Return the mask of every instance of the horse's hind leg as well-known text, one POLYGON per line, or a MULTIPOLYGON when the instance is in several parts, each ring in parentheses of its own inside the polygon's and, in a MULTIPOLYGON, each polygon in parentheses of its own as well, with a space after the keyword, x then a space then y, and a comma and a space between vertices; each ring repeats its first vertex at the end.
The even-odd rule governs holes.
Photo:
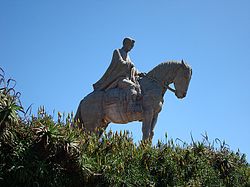
POLYGON ((95 133, 98 137, 102 137, 101 136, 105 130, 108 125, 108 123, 107 123, 101 119, 97 119, 95 120, 89 121, 85 123, 84 122, 85 128, 88 132, 90 132, 95 133))
POLYGON ((83 128, 83 122, 81 114, 81 105, 82 101, 81 101, 77 109, 74 119, 75 124, 80 128, 83 128))
POLYGON ((101 137, 103 133, 106 129, 109 123, 107 123, 102 120, 101 119, 98 125, 98 128, 96 130, 97 135, 100 137, 101 137))

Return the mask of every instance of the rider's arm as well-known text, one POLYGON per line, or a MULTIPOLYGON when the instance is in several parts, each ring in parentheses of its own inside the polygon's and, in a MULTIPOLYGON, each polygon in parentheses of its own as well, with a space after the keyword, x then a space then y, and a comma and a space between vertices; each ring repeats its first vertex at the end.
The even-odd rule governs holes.
POLYGON ((127 64, 127 61, 123 60, 123 59, 118 49, 117 49, 115 50, 114 50, 113 54, 113 58, 114 58, 119 61, 119 62, 123 64, 127 64))

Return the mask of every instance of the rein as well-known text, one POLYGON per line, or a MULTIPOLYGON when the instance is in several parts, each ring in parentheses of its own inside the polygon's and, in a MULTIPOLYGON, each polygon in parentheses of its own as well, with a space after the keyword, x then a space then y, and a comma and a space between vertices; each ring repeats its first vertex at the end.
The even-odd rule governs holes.
POLYGON ((171 92, 176 93, 176 90, 170 87, 169 84, 162 83, 158 80, 151 77, 146 74, 145 77, 146 77, 154 81, 159 85, 162 87, 163 87, 163 89, 167 90, 168 88, 171 92))
POLYGON ((175 95, 176 91, 176 90, 172 88, 168 85, 166 85, 167 89, 168 89, 174 93, 175 95))

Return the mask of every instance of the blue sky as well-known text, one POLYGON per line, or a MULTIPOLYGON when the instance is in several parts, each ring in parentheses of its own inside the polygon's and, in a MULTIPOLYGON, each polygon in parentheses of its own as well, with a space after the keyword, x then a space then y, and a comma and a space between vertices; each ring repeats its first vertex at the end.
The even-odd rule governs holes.
MULTIPOLYGON (((78 104, 82 98, 92 91, 92 86, 104 73, 110 62, 113 49, 121 47, 122 39, 127 36, 134 38, 137 42, 129 55, 139 71, 146 72, 163 61, 184 59, 194 70, 187 97, 182 100, 177 99, 172 93, 166 93, 164 106, 155 129, 154 143, 159 139, 164 141, 166 131, 169 138, 179 138, 184 141, 191 142, 190 132, 196 140, 202 140, 201 134, 207 133, 211 141, 217 138, 225 141, 234 152, 239 148, 242 153, 246 153, 249 161, 250 150, 249 146, 250 140, 250 48, 250 0, 211 0, 207 1, 193 0, 164 0, 154 1, 136 0, 120 1, 114 0, 70 1, 54 0, 56 1, 0 0, 0 66, 5 70, 6 76, 18 80, 16 89, 22 93, 21 100, 26 109, 32 103, 32 113, 36 113, 38 107, 44 105, 48 113, 52 114, 53 110, 67 113, 76 110, 78 104)), ((141 125, 138 121, 125 125, 109 125, 114 130, 131 130, 136 143, 142 138, 141 125)))

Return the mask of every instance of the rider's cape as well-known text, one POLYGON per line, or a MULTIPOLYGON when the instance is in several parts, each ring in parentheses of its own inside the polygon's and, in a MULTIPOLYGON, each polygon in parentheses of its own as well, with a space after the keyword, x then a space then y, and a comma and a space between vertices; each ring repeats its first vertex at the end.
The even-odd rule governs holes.
POLYGON ((131 75, 131 70, 133 66, 132 62, 125 61, 123 60, 121 55, 119 49, 115 49, 117 50, 114 50, 112 59, 111 63, 105 73, 101 78, 101 79, 94 84, 93 85, 94 90, 98 90, 99 91, 113 88, 117 87, 117 85, 120 80, 125 78, 129 78, 131 75))

